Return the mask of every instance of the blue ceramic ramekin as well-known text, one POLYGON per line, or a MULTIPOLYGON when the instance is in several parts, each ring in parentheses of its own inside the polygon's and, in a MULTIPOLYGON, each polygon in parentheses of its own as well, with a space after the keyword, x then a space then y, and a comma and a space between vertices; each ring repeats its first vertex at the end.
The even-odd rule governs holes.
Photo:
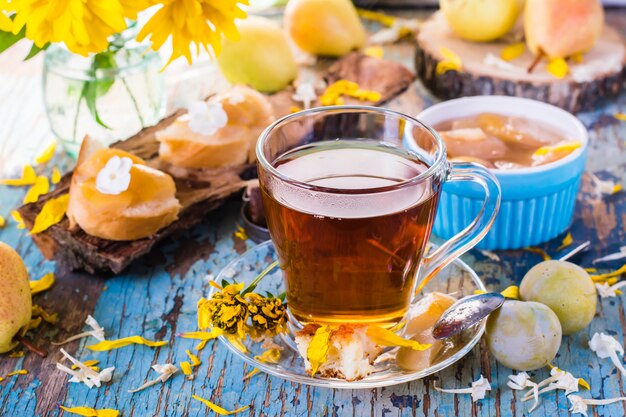
MULTIPOLYGON (((575 116, 555 106, 529 99, 504 96, 476 96, 442 102, 426 109, 417 116, 418 120, 432 126, 444 121, 488 112, 523 117, 545 123, 561 133, 570 140, 580 141, 583 146, 564 158, 542 166, 510 170, 492 170, 500 182, 502 193, 502 201, 498 215, 490 231, 476 247, 482 249, 516 249, 539 244, 549 240, 564 232, 571 224, 577 195, 587 156, 588 140, 587 130, 575 116)), ((481 210, 483 199, 482 189, 468 182, 457 182, 444 185, 432 233, 444 239, 448 239, 466 228, 481 210)))

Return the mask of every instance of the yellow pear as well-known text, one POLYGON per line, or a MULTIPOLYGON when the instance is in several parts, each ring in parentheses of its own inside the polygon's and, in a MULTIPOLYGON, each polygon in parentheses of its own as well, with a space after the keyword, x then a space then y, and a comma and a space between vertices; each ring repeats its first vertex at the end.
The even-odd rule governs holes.
POLYGON ((350 0, 290 0, 286 6, 284 19, 285 27, 291 38, 298 47, 304 51, 315 55, 330 56, 343 56, 353 50, 363 47, 367 38, 366 33, 354 6, 350 0))
POLYGON ((452 31, 458 36, 464 39, 480 42, 492 41, 501 37, 512 29, 523 9, 523 0, 440 0, 440 7, 452 31))
POLYGON ((267 19, 259 17, 251 17, 237 22, 240 37, 238 41, 224 39, 222 43, 222 50, 218 56, 217 61, 221 71, 228 81, 234 84, 246 84, 257 90, 264 92, 275 92, 283 89, 295 79, 298 72, 298 68, 284 33, 278 25, 267 19))
POLYGON ((527 0, 524 15, 524 27, 527 46, 533 53, 538 54, 540 49, 550 58, 564 58, 574 54, 586 52, 592 48, 602 33, 604 22, 604 13, 600 0, 527 0))
POLYGON ((28 273, 21 257, 13 248, 0 241, 0 353, 5 353, 11 350, 16 346, 18 342, 14 340, 15 336, 25 334, 31 319, 32 303, 28 273))

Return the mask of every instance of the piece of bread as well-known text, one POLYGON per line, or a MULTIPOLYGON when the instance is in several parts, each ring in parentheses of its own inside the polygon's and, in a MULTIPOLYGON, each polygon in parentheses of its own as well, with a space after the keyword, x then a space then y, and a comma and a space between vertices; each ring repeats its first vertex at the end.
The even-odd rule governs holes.
POLYGON ((83 142, 83 146, 87 151, 81 150, 77 166, 73 174, 70 187, 67 214, 71 227, 77 225, 89 235, 109 240, 120 241, 128 241, 149 237, 176 220, 180 209, 179 200, 175 197, 176 189, 173 179, 166 173, 146 166, 144 160, 122 150, 111 148, 99 148, 87 137, 83 142), (133 163, 130 172, 131 181, 127 190, 115 195, 101 193, 96 186, 96 176, 113 156, 130 158, 133 163))
POLYGON ((190 115, 186 114, 180 117, 171 125, 156 134, 157 139, 160 143, 159 152, 160 159, 174 166, 197 169, 214 169, 226 166, 233 166, 255 161, 255 146, 261 132, 274 121, 273 109, 267 98, 258 92, 248 87, 238 85, 221 94, 212 97, 208 103, 221 103, 222 107, 228 118, 227 124, 211 135, 206 135, 194 132, 189 126, 190 115))
MULTIPOLYGON (((331 377, 340 378, 350 381, 358 380, 364 378, 372 372, 375 359, 381 354, 382 348, 372 341, 366 334, 367 326, 357 325, 341 325, 332 330, 329 342, 329 348, 326 362, 319 367, 319 374, 323 377, 331 377)), ((311 365, 307 358, 307 350, 313 336, 321 325, 312 323, 306 325, 302 330, 296 333, 295 339, 299 352, 304 360, 306 371, 311 373, 311 365)))

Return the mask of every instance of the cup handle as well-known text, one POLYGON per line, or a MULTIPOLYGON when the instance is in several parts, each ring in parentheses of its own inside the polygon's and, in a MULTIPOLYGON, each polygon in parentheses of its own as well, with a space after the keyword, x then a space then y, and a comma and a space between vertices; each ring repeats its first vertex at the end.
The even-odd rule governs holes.
POLYGON ((482 165, 469 162, 451 162, 446 182, 469 181, 479 184, 485 190, 485 196, 482 207, 477 216, 469 226, 443 244, 436 250, 424 258, 420 273, 422 276, 415 294, 417 295, 426 284, 438 273, 455 259, 475 246, 487 233, 494 222, 499 209, 501 197, 500 185, 494 174, 482 165))

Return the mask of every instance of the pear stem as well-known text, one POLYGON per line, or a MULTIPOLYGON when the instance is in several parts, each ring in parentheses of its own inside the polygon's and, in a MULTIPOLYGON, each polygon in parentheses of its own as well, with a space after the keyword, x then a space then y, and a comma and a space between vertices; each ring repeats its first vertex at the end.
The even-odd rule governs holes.
POLYGON ((39 348, 31 343, 29 340, 22 336, 19 336, 15 338, 30 351, 36 354, 42 358, 43 358, 47 357, 48 353, 46 350, 39 348))
POLYGON ((546 54, 545 53, 540 46, 538 49, 538 53, 533 61, 530 65, 527 70, 527 73, 532 73, 532 72, 546 54))

